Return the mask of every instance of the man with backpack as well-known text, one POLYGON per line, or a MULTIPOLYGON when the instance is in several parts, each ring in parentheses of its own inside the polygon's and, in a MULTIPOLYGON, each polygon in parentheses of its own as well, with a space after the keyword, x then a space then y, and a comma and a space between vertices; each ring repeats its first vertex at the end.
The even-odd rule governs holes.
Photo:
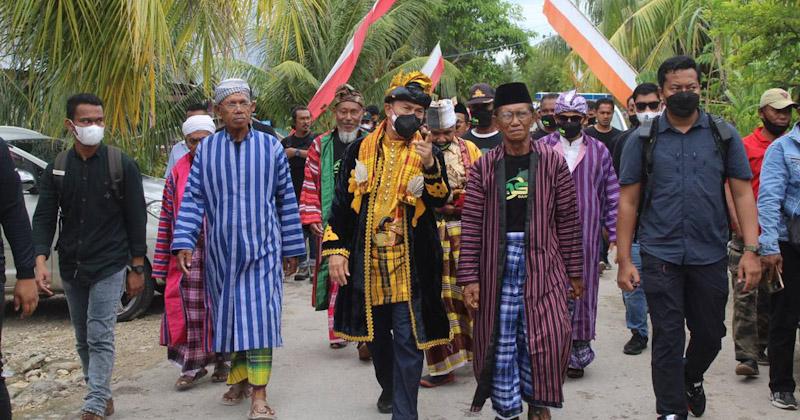
POLYGON ((696 416, 704 414, 706 402, 702 377, 721 348, 721 339, 726 333, 724 321, 728 290, 726 247, 730 232, 723 184, 729 184, 742 231, 744 243, 737 281, 746 283, 742 290, 755 288, 761 277, 761 267, 758 255, 758 225, 752 188, 749 181, 752 176, 741 138, 730 124, 699 109, 700 74, 694 59, 684 56, 677 56, 666 60, 658 70, 659 91, 666 104, 666 112, 656 119, 643 123, 626 145, 622 156, 621 191, 617 229, 619 250, 618 286, 627 291, 639 286, 639 273, 632 263, 631 244, 636 228, 641 248, 643 285, 653 325, 652 376, 659 419, 668 420, 686 419, 689 411, 696 416), (684 323, 692 336, 686 349, 684 323))
POLYGON ((141 175, 136 163, 118 149, 101 143, 104 136, 104 114, 102 101, 93 94, 77 94, 68 99, 65 127, 76 139, 73 148, 59 154, 54 162, 48 165, 41 178, 39 199, 33 220, 33 234, 37 281, 46 293, 53 293, 48 289, 51 276, 47 264, 55 231, 59 227, 59 236, 56 248, 59 254, 59 266, 85 378, 88 388, 81 414, 81 420, 98 420, 114 413, 110 384, 114 361, 114 331, 117 307, 127 278, 127 294, 137 296, 144 286, 146 243, 146 212, 141 175))

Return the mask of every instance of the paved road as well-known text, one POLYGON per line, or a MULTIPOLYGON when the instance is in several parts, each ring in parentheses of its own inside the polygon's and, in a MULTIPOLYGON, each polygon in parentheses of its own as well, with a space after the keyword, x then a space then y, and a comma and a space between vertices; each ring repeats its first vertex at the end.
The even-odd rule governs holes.
MULTIPOLYGON (((308 304, 309 283, 286 283, 283 331, 286 346, 275 351, 273 374, 268 390, 269 400, 282 420, 329 419, 368 420, 390 418, 377 413, 374 404, 379 393, 371 365, 357 360, 354 345, 341 350, 330 350, 326 343, 326 315, 321 312, 314 312, 308 304)), ((630 336, 624 327, 624 308, 613 278, 616 272, 608 272, 602 280, 598 337, 594 344, 598 358, 587 370, 584 379, 567 381, 565 408, 554 411, 554 419, 655 419, 655 406, 649 371, 650 351, 638 356, 625 356, 620 350, 630 336)), ((165 361, 155 369, 147 370, 116 385, 114 392, 117 410, 114 420, 145 419, 195 420, 200 419, 245 419, 248 405, 225 407, 218 402, 226 387, 205 381, 189 392, 175 392, 172 388, 178 371, 165 361)), ((709 407, 704 419, 796 419, 799 413, 776 410, 768 403, 767 368, 762 368, 762 377, 746 381, 734 375, 733 345, 728 335, 723 343, 724 349, 705 378, 709 407)), ((479 416, 466 413, 475 385, 470 368, 459 370, 456 382, 443 388, 419 391, 419 408, 421 419, 436 420, 469 418, 478 419, 494 419, 489 402, 479 416)))

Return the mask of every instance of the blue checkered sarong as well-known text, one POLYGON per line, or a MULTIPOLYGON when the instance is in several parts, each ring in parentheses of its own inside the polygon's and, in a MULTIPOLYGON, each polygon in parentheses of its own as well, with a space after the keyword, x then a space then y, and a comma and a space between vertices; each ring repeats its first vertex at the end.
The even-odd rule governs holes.
POLYGON ((507 252, 501 296, 498 333, 491 400, 493 408, 500 419, 509 419, 519 416, 523 411, 522 401, 533 402, 533 390, 531 368, 531 358, 529 354, 526 323, 523 300, 523 289, 526 278, 524 232, 507 233, 507 252))

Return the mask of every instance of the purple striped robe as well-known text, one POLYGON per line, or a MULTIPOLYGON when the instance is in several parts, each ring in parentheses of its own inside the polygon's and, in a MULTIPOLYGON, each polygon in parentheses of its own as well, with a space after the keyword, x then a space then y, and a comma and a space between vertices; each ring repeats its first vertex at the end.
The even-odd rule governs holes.
MULTIPOLYGON (((529 187, 526 241, 529 245, 526 256, 528 277, 524 289, 524 302, 528 333, 528 342, 531 359, 534 400, 557 405, 563 401, 562 385, 567 365, 571 340, 570 320, 566 300, 566 287, 571 277, 580 277, 583 269, 581 235, 574 184, 564 159, 548 146, 531 140, 532 158, 530 174, 535 174, 535 180, 529 187)), ((490 394, 494 360, 495 326, 497 321, 505 260, 506 210, 504 147, 500 145, 479 159, 470 172, 462 216, 461 251, 457 275, 459 285, 480 284, 480 306, 475 316, 474 339, 474 371, 479 384, 472 407, 479 408, 490 394)))
MULTIPOLYGON (((574 340, 594 340, 597 312, 599 281, 600 276, 599 269, 601 246, 601 228, 605 227, 609 234, 609 242, 616 242, 616 225, 620 187, 612 162, 612 157, 604 144, 598 140, 584 134, 583 139, 585 151, 573 171, 572 176, 576 187, 582 230, 584 265, 583 270, 584 288, 584 296, 576 301, 574 310, 572 336, 574 340)), ((560 134, 557 132, 538 140, 559 150, 560 134)))

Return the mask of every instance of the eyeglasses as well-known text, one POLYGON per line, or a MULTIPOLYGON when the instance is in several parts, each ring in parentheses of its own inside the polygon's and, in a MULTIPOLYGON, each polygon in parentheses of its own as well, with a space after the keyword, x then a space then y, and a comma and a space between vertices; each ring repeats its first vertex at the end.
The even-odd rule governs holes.
POLYGON ((520 122, 527 121, 531 119, 533 115, 531 111, 519 111, 513 112, 507 111, 496 114, 499 121, 505 124, 510 124, 513 120, 515 116, 520 122))
POLYGON ((250 106, 252 102, 248 101, 244 101, 240 102, 229 102, 221 104, 230 111, 234 111, 240 107, 244 109, 246 109, 250 106))
POLYGON ((660 101, 655 101, 651 102, 637 102, 635 103, 636 107, 636 110, 640 112, 644 112, 648 108, 654 111, 657 111, 661 103, 660 101))
POLYGON ((579 115, 576 115, 572 116, 557 116, 556 119, 559 124, 576 123, 581 123, 584 117, 579 115))

